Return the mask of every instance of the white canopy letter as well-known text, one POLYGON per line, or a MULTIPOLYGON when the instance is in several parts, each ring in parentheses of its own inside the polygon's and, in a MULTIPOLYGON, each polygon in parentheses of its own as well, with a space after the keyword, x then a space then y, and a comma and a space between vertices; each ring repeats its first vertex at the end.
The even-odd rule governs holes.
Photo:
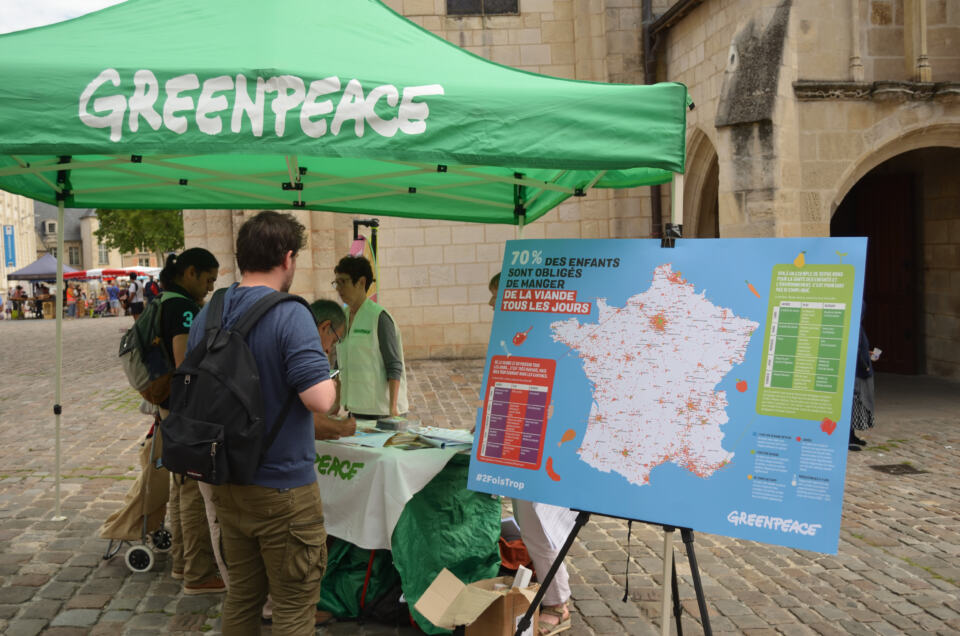
POLYGON ((399 97, 398 89, 392 85, 383 85, 374 88, 367 97, 365 105, 366 107, 366 120, 376 132, 385 137, 391 137, 395 135, 399 125, 398 118, 394 118, 386 120, 380 118, 375 111, 376 103, 381 97, 386 96, 386 102, 391 107, 396 107, 399 97))
POLYGON ((195 90, 200 87, 198 76, 194 74, 186 74, 169 79, 165 84, 166 97, 163 110, 163 120, 166 128, 178 134, 183 134, 187 129, 187 118, 183 116, 176 116, 177 112, 193 110, 194 106, 193 98, 188 96, 182 97, 178 94, 184 91, 195 90))
POLYGON ((127 104, 125 97, 121 95, 114 95, 95 99, 93 103, 93 110, 98 113, 110 110, 110 114, 99 116, 92 115, 86 110, 90 99, 99 87, 108 81, 116 87, 120 85, 119 73, 114 69, 104 69, 94 80, 88 84, 80 96, 79 105, 79 118, 86 126, 94 128, 110 128, 110 141, 115 142, 120 141, 122 134, 122 123, 127 104))
POLYGON ((426 103, 412 101, 418 97, 432 95, 444 95, 444 90, 441 85, 433 84, 434 85, 412 86, 406 87, 403 92, 402 101, 398 111, 399 129, 408 134, 422 134, 426 128, 425 121, 429 114, 429 109, 426 103))
POLYGON ((205 80, 197 103, 196 122, 201 132, 210 135, 219 134, 222 130, 222 122, 220 116, 209 116, 227 109, 228 101, 224 95, 214 96, 217 92, 232 90, 233 86, 233 78, 224 75, 205 80))
POLYGON ((305 95, 305 88, 303 80, 297 76, 283 75, 268 80, 266 84, 266 91, 277 92, 277 97, 272 100, 271 107, 275 115, 275 132, 278 137, 283 137, 285 130, 285 121, 287 112, 303 102, 305 95))
POLYGON ((327 127, 326 120, 314 121, 310 118, 329 114, 333 109, 332 101, 328 99, 319 102, 315 101, 318 97, 340 91, 340 81, 338 77, 332 76, 327 78, 311 82, 310 86, 300 112, 300 118, 301 128, 305 134, 313 138, 322 137, 326 132, 327 127))
POLYGON ((332 135, 338 135, 344 121, 351 119, 355 121, 355 133, 357 137, 362 137, 364 133, 364 119, 365 101, 362 87, 359 81, 355 79, 351 79, 344 91, 338 104, 331 128, 332 135))
POLYGON ((251 100, 246 88, 247 78, 239 73, 236 77, 236 88, 234 106, 231 121, 231 131, 238 134, 241 130, 243 113, 246 113, 250 121, 252 130, 255 137, 261 137, 263 133, 264 113, 264 102, 265 84, 264 79, 258 76, 254 100, 251 100))
POLYGON ((153 107, 159 95, 159 84, 154 74, 149 70, 138 70, 134 75, 134 93, 130 98, 128 104, 129 108, 128 127, 131 132, 138 132, 139 117, 143 117, 153 130, 158 130, 162 123, 162 118, 153 107))

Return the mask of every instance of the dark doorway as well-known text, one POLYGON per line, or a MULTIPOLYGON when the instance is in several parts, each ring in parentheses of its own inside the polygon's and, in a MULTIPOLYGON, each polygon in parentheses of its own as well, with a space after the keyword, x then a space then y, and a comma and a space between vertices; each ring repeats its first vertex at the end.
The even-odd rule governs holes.
POLYGON ((920 373, 920 348, 922 344, 922 301, 917 224, 921 217, 917 212, 915 175, 902 173, 887 173, 874 171, 859 181, 843 200, 831 221, 831 236, 868 236, 867 264, 864 293, 866 308, 864 327, 872 346, 878 347, 884 352, 876 367, 878 371, 905 374, 920 373))
POLYGON ((699 214, 697 219, 696 238, 719 238, 719 214, 718 195, 719 173, 718 157, 714 155, 704 181, 703 190, 701 194, 699 214))

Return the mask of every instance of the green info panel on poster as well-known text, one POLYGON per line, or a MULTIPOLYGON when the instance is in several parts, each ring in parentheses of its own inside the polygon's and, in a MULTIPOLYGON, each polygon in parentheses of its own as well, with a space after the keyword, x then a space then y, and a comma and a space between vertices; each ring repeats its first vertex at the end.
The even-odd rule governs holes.
POLYGON ((681 239, 670 249, 653 240, 528 240, 507 242, 488 348, 469 479, 471 489, 603 514, 834 554, 838 545, 866 252, 865 238, 796 238, 792 239, 681 239))
POLYGON ((845 358, 849 336, 849 316, 853 299, 854 269, 852 265, 824 265, 799 268, 792 264, 774 266, 771 283, 762 359, 764 363, 758 386, 757 413, 804 419, 830 418, 834 421, 839 420, 843 407, 842 362, 845 358))

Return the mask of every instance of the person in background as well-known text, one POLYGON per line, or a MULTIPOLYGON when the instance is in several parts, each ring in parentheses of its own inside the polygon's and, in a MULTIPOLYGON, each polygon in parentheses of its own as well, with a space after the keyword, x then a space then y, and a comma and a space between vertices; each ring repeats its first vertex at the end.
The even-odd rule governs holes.
POLYGON ((867 445, 866 441, 856 435, 856 431, 867 430, 874 427, 874 370, 872 362, 879 357, 871 353, 869 341, 861 323, 859 338, 855 371, 854 399, 851 414, 851 425, 849 437, 848 450, 853 451, 859 451, 867 445))
MULTIPOLYGON (((171 577, 183 581, 183 592, 188 595, 196 595, 223 592, 226 586, 218 572, 213 550, 205 505, 198 482, 183 475, 171 474, 168 514, 173 543, 171 577)), ((165 291, 160 295, 161 309, 161 335, 167 354, 177 367, 185 360, 190 329, 205 297, 212 291, 219 272, 219 263, 212 253, 203 248, 196 247, 186 250, 179 255, 170 254, 160 275, 165 291)), ((169 401, 160 404, 160 417, 165 418, 169 413, 169 401)))
MULTIPOLYGON (((545 531, 532 502, 512 498, 513 511, 521 533, 521 537, 533 562, 535 570, 539 576, 544 576, 549 570, 559 553, 558 547, 554 546, 545 531)), ((549 636, 570 629, 571 623, 570 613, 566 602, 570 599, 569 575, 562 561, 543 597, 540 613, 539 626, 539 636, 549 636)), ((491 278, 488 288, 491 294, 489 305, 494 309, 498 292, 500 277, 499 273, 491 278)))
POLYGON ((129 311, 136 322, 144 308, 144 295, 143 284, 137 280, 137 273, 130 273, 130 282, 128 288, 128 295, 129 311))
POLYGON ((381 306, 367 298, 367 292, 374 280, 371 263, 364 256, 346 256, 340 260, 334 270, 335 279, 332 283, 349 312, 347 335, 336 347, 339 368, 340 404, 356 419, 377 419, 405 414, 408 409, 403 351, 400 332, 390 314, 381 306))
MULTIPOLYGON (((270 309, 251 329, 246 339, 258 368, 265 422, 275 423, 291 391, 300 397, 292 401, 274 441, 265 454, 250 485, 224 484, 213 486, 211 496, 222 533, 221 544, 229 578, 228 592, 223 605, 222 632, 231 636, 260 635, 261 611, 269 592, 273 596, 273 634, 298 635, 315 634, 316 609, 326 562, 324 546, 326 538, 319 488, 316 479, 313 413, 327 413, 334 404, 336 392, 312 312, 296 302, 281 302, 270 309)), ((296 271, 297 254, 305 246, 305 228, 291 215, 264 210, 242 224, 236 240, 236 257, 242 280, 225 291, 222 320, 223 328, 229 328, 257 301, 274 291, 289 291, 296 271)), ((208 303, 194 319, 188 343, 188 352, 202 341, 208 303)))
POLYGON ((146 304, 149 304, 155 297, 159 296, 161 292, 160 287, 154 279, 153 275, 150 275, 144 286, 144 295, 146 304))
MULTIPOLYGON (((346 331, 346 317, 342 307, 332 300, 320 299, 311 304, 311 309, 313 313, 324 350, 334 367, 336 363, 335 356, 336 347, 342 340, 346 331)), ((345 419, 336 418, 325 413, 316 413, 314 417, 315 439, 320 440, 337 439, 341 437, 354 435, 356 431, 356 419, 350 416, 345 419)))
POLYGON ((78 295, 76 286, 68 283, 65 286, 65 299, 67 310, 67 317, 73 318, 77 317, 77 307, 78 295))
POLYGON ((108 284, 106 288, 109 306, 111 315, 115 316, 119 316, 121 307, 120 302, 120 290, 116 283, 115 279, 108 284))

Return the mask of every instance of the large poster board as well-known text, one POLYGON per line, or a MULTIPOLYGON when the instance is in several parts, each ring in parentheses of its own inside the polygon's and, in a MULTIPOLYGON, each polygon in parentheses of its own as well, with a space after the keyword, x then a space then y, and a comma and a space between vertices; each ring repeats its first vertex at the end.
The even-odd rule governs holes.
POLYGON ((814 551, 835 553, 838 545, 866 249, 865 238, 680 239, 674 248, 662 248, 657 240, 532 240, 507 242, 487 356, 471 466, 470 489, 814 551))

